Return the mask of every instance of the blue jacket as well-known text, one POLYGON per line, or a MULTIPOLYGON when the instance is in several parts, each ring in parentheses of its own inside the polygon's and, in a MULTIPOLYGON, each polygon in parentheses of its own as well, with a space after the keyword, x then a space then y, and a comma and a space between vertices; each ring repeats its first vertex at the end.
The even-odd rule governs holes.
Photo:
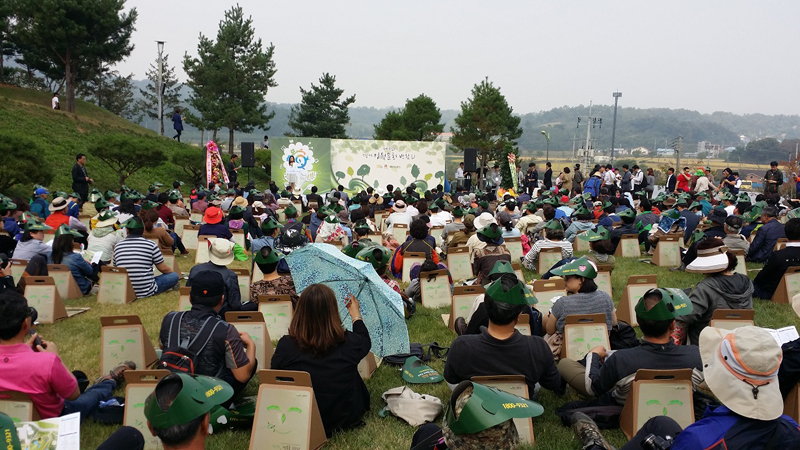
POLYGON ((766 421, 751 419, 736 414, 724 406, 720 406, 715 409, 707 408, 702 419, 689 426, 678 435, 671 446, 671 450, 727 450, 742 449, 755 450, 766 449, 768 444, 772 439, 772 448, 779 449, 793 449, 800 448, 800 429, 795 421, 784 414, 776 420, 766 421))
POLYGON ((19 240, 23 232, 23 231, 18 225, 15 219, 11 217, 8 217, 3 219, 4 226, 4 230, 17 240, 19 240))
POLYGON ((599 196, 600 192, 599 192, 602 185, 602 179, 595 177, 590 177, 584 184, 584 192, 590 192, 595 199, 599 196))
POLYGON ((69 202, 67 210, 67 215, 72 217, 79 218, 80 211, 80 207, 79 203, 69 202))
POLYGON ((685 228, 684 238, 684 242, 688 242, 689 238, 698 226, 700 219, 696 214, 688 209, 685 209, 680 212, 681 217, 685 218, 686 227, 685 228))
POLYGON ((88 294, 92 287, 92 283, 89 278, 93 276, 94 272, 92 266, 78 253, 72 253, 65 256, 62 262, 64 264, 69 268, 72 275, 81 291, 84 295, 88 294))
POLYGON ((772 253, 777 240, 785 237, 784 225, 780 223, 776 218, 763 225, 759 228, 751 244, 749 252, 746 259, 749 261, 765 263, 772 253))
POLYGON ((38 216, 43 219, 45 219, 49 216, 48 202, 41 197, 37 197, 30 205, 30 212, 38 216))

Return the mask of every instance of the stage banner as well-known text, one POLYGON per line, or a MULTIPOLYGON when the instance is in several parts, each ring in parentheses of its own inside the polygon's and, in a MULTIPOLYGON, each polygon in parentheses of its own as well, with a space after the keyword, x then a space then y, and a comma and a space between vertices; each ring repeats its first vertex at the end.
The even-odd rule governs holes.
POLYGON ((279 186, 287 184, 295 175, 296 184, 306 193, 310 192, 310 187, 315 184, 321 192, 334 188, 341 184, 350 192, 364 190, 368 187, 385 189, 388 184, 403 187, 414 182, 422 192, 444 182, 446 143, 439 142, 391 141, 291 138, 271 138, 272 151, 272 176, 279 186), (289 156, 294 156, 295 167, 288 166, 289 156))

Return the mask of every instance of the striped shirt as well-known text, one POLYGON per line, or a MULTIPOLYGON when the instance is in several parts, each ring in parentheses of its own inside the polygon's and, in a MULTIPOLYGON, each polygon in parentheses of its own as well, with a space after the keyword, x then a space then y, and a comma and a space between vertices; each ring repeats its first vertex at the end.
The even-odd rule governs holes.
POLYGON ((537 264, 540 251, 544 248, 554 248, 561 247, 562 259, 572 257, 573 253, 572 245, 568 240, 553 241, 546 239, 542 239, 536 241, 523 259, 522 265, 532 271, 537 271, 537 264))
POLYGON ((156 244, 140 236, 129 236, 118 243, 114 249, 113 261, 115 267, 122 267, 126 269, 137 298, 147 297, 156 294, 157 288, 153 271, 153 265, 162 264, 164 260, 161 252, 156 244))

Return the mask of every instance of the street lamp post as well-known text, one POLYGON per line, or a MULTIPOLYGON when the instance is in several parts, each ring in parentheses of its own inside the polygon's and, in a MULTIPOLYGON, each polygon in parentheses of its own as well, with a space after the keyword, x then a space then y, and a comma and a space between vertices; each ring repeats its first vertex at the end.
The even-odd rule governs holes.
POLYGON ((158 105, 157 117, 159 118, 160 130, 160 135, 164 137, 163 109, 162 105, 162 101, 163 65, 163 57, 164 41, 157 41, 158 55, 158 81, 157 85, 158 105))
POLYGON ((546 137, 546 160, 549 161, 549 144, 550 138, 549 133, 545 132, 547 131, 542 130, 541 133, 543 135, 546 137))
POLYGON ((610 157, 611 164, 613 165, 614 161, 615 134, 616 122, 617 114, 618 98, 622 97, 622 92, 615 92, 612 94, 615 100, 614 113, 612 128, 611 152, 610 157))

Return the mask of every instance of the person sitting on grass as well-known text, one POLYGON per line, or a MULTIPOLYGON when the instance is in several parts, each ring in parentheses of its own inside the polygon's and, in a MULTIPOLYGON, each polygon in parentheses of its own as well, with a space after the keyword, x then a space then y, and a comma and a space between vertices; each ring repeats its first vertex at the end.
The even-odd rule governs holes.
POLYGON ((26 268, 23 276, 45 276, 48 274, 47 269, 47 262, 52 252, 52 248, 43 242, 45 232, 53 229, 33 218, 26 222, 22 236, 14 251, 14 259, 27 260, 28 264, 26 268))
MULTIPOLYGON (((429 259, 427 259, 421 263, 414 263, 409 270, 409 276, 410 280, 409 284, 405 290, 405 295, 415 302, 420 303, 422 302, 421 283, 421 275, 426 272, 431 272, 441 270, 447 270, 447 267, 441 263, 438 264, 429 259)), ((451 290, 454 282, 453 281, 448 270, 447 275, 451 290)))
POLYGON ((293 305, 296 305, 299 298, 292 277, 288 275, 281 276, 278 272, 279 263, 284 260, 284 255, 269 246, 263 246, 254 255, 254 261, 263 274, 263 279, 255 281, 250 285, 250 300, 254 305, 258 305, 258 297, 264 295, 289 295, 293 305))
MULTIPOLYGON (((85 233, 89 232, 87 226, 75 217, 70 216, 66 214, 68 205, 67 199, 58 196, 49 206, 50 214, 45 221, 45 224, 55 229, 56 229, 62 225, 66 225, 71 228, 85 233)), ((85 239, 82 233, 81 235, 81 239, 85 239)))
POLYGON ((785 234, 784 225, 777 220, 778 212, 778 208, 774 206, 768 206, 762 209, 761 220, 763 224, 758 230, 753 240, 749 251, 746 257, 747 261, 766 263, 773 251, 776 242, 781 238, 785 238, 785 234))
POLYGON ((210 376, 223 380, 233 388, 234 397, 243 391, 256 371, 257 365, 254 342, 247 332, 240 332, 232 325, 224 321, 225 282, 220 272, 205 270, 197 273, 190 292, 191 310, 168 313, 162 320, 159 337, 160 348, 166 352, 179 347, 187 348, 186 343, 193 341, 203 328, 211 330, 210 336, 194 360, 194 374, 210 376))
POLYGON ((754 290, 752 282, 747 276, 736 272, 738 258, 731 253, 726 252, 722 239, 714 237, 702 240, 697 246, 697 258, 685 268, 687 272, 704 274, 705 278, 696 284, 689 297, 693 305, 693 313, 678 319, 674 336, 677 344, 685 342, 697 346, 701 330, 708 326, 713 314, 716 309, 753 309, 752 299, 754 290))
POLYGON ((208 246, 209 261, 192 267, 187 281, 185 286, 190 287, 198 280, 202 273, 211 272, 217 272, 223 277, 225 293, 225 301, 219 314, 223 317, 226 312, 243 310, 252 311, 257 309, 257 304, 252 304, 242 305, 241 296, 237 274, 227 267, 234 259, 233 249, 235 244, 225 239, 217 238, 211 238, 206 241, 208 246))
POLYGON ((564 233, 565 239, 571 243, 575 243, 575 237, 584 231, 591 230, 595 226, 592 222, 593 215, 586 207, 584 203, 580 202, 576 207, 573 213, 571 222, 564 233))
POLYGON ((172 213, 174 219, 188 219, 190 216, 188 212, 184 206, 182 206, 183 202, 179 191, 173 190, 168 193, 167 196, 168 203, 167 206, 172 213))
MULTIPOLYGON (((158 214, 155 209, 142 209, 139 214, 139 216, 142 220, 145 228, 144 236, 147 238, 154 238, 158 240, 158 246, 161 251, 173 249, 176 243, 171 234, 165 227, 161 226, 158 214)), ((182 251, 186 251, 185 247, 182 251)))
POLYGON ((545 248, 560 248, 562 259, 572 258, 573 252, 573 248, 571 243, 564 239, 564 230, 560 221, 554 219, 548 221, 544 228, 545 232, 545 239, 537 240, 532 246, 529 252, 523 257, 522 262, 523 266, 529 270, 534 271, 538 271, 538 260, 541 250, 545 248))
POLYGON ((245 248, 250 249, 249 230, 249 224, 243 219, 245 211, 245 209, 238 205, 235 205, 230 208, 227 218, 226 216, 228 229, 237 230, 242 230, 245 237, 245 248))
POLYGON ((529 201, 522 209, 523 216, 517 221, 515 227, 520 231, 521 235, 529 236, 529 230, 538 224, 543 222, 543 219, 536 214, 538 207, 535 201, 529 201))
POLYGON ((69 269, 72 276, 83 295, 88 295, 92 289, 93 283, 98 282, 99 278, 95 270, 79 253, 75 253, 73 247, 74 237, 82 235, 62 224, 56 231, 53 242, 50 260, 53 264, 65 264, 69 269))
POLYGON ((198 230, 198 235, 203 236, 208 235, 229 240, 233 242, 233 236, 226 223, 223 223, 224 215, 221 209, 214 206, 210 206, 205 211, 203 219, 203 223, 198 230))
POLYGON ((49 192, 46 188, 38 187, 34 192, 30 205, 30 212, 35 215, 42 220, 46 220, 49 214, 49 204, 46 199, 49 192))
POLYGON ((370 232, 371 230, 369 225, 365 219, 361 219, 354 224, 353 229, 356 239, 348 245, 343 248, 342 252, 348 256, 355 258, 358 253, 366 248, 374 246, 379 244, 366 237, 370 232))
POLYGON ((162 254, 157 245, 143 237, 144 225, 140 217, 133 217, 122 225, 128 231, 128 236, 117 244, 114 249, 113 258, 113 266, 126 268, 127 272, 137 298, 143 298, 158 294, 177 287, 179 278, 165 262, 162 254), (152 268, 154 264, 161 275, 155 276, 152 268))
POLYGON ((477 278, 476 283, 484 285, 488 283, 488 274, 493 270, 496 262, 501 261, 511 262, 511 256, 509 251, 503 243, 503 239, 500 227, 496 224, 490 224, 478 231, 478 238, 487 245, 485 247, 476 249, 475 256, 472 266, 473 272, 477 278))
POLYGON ((313 284, 304 289, 297 304, 287 334, 280 339, 274 352, 270 367, 275 370, 289 370, 309 372, 326 435, 330 438, 336 430, 347 430, 361 426, 363 417, 370 407, 370 394, 358 371, 358 365, 371 349, 370 335, 362 319, 358 300, 352 295, 348 296, 345 304, 352 322, 352 331, 344 330, 335 292, 323 284, 313 284), (343 410, 342 405, 348 405, 343 410))
POLYGON ((280 231, 281 225, 273 217, 269 216, 262 221, 261 226, 263 237, 255 239, 251 242, 251 250, 254 255, 262 248, 266 246, 270 247, 274 247, 274 242, 280 231))
POLYGON ((121 234, 116 228, 118 221, 116 213, 106 210, 99 214, 97 223, 90 233, 87 239, 88 244, 87 250, 95 253, 102 252, 100 259, 101 265, 111 263, 114 248, 123 238, 121 234))
POLYGON ((571 315, 604 313, 606 320, 606 324, 609 331, 617 324, 614 303, 606 292, 599 290, 594 280, 597 275, 597 269, 585 256, 552 270, 553 275, 563 277, 565 282, 566 295, 553 302, 553 306, 543 320, 543 326, 548 336, 546 338, 552 349, 554 357, 560 355, 566 318, 571 315))
POLYGON ((785 233, 786 237, 789 241, 785 248, 772 253, 764 266, 758 273, 753 281, 754 291, 753 296, 767 300, 771 299, 777 289, 780 282, 788 268, 796 266, 800 266, 800 218, 792 218, 785 225, 785 233))
POLYGON ((444 251, 446 252, 450 249, 460 246, 464 246, 474 234, 476 230, 474 225, 475 217, 473 214, 467 214, 462 220, 463 227, 452 235, 447 242, 444 251))
POLYGON ((127 361, 117 366, 108 374, 97 379, 93 385, 81 393, 76 376, 68 370, 60 358, 58 348, 55 343, 42 339, 40 345, 35 343, 39 333, 31 334, 35 310, 29 307, 26 298, 12 289, 6 289, 0 295, 0 359, 3 363, 0 373, 0 391, 15 391, 29 395, 42 420, 80 412, 81 421, 93 416, 97 412, 100 402, 109 400, 114 390, 123 384, 125 370, 135 370, 136 366, 133 362, 127 361))
POLYGON ((676 319, 692 312, 691 304, 683 291, 678 289, 651 289, 638 301, 635 307, 636 319, 642 332, 641 345, 633 348, 619 350, 611 355, 606 354, 608 350, 602 346, 593 347, 583 360, 561 359, 558 364, 559 371, 566 382, 582 396, 589 398, 596 397, 593 401, 572 403, 563 407, 568 409, 604 405, 623 405, 627 397, 632 379, 638 369, 667 370, 690 368, 702 373, 703 368, 698 346, 677 346, 672 342, 671 334, 674 329, 676 319))
POLYGON ((723 237, 723 241, 726 247, 730 250, 742 250, 746 256, 749 250, 750 244, 748 240, 743 236, 740 233, 744 225, 744 221, 742 217, 735 215, 730 215, 726 218, 724 228, 725 232, 725 236, 723 237))
POLYGON ((535 395, 537 384, 560 395, 564 392, 560 375, 556 367, 552 354, 545 341, 540 336, 525 336, 515 329, 520 314, 531 304, 535 304, 536 300, 526 286, 514 274, 504 274, 485 289, 484 302, 489 322, 488 328, 482 327, 480 335, 464 335, 457 337, 450 347, 443 374, 446 381, 451 388, 461 382, 476 376, 488 376, 500 374, 524 376, 531 396, 535 395))
POLYGON ((636 212, 632 209, 629 208, 616 214, 621 218, 622 226, 613 229, 610 233, 610 240, 615 252, 623 235, 632 234, 638 235, 639 232, 634 224, 636 217, 636 212))
POLYGON ((409 229, 409 238, 394 252, 392 263, 392 271, 397 279, 401 276, 403 269, 403 261, 405 253, 410 252, 417 252, 425 254, 425 259, 432 259, 437 265, 439 262, 439 257, 434 245, 431 245, 428 239, 429 235, 428 233, 429 229, 427 223, 421 218, 417 218, 413 220, 409 229))
MULTIPOLYGON (((457 335, 470 334, 481 334, 481 328, 490 326, 485 303, 485 294, 480 294, 475 299, 466 318, 458 317, 453 324, 457 335)), ((487 277, 490 283, 495 281, 506 275, 516 275, 513 268, 510 263, 503 261, 497 261, 492 270, 487 277)), ((530 318, 532 333, 537 335, 541 333, 533 333, 534 330, 541 329, 541 315, 533 308, 529 306, 523 308, 522 314, 528 314, 530 318)))
MULTIPOLYGON (((654 436, 666 441, 671 450, 771 449, 775 448, 788 449, 800 448, 800 427, 791 417, 782 414, 784 407, 778 381, 778 373, 782 358, 781 348, 765 329, 748 326, 729 331, 708 327, 700 334, 700 352, 704 369, 705 382, 722 405, 707 408, 703 417, 684 429, 673 419, 667 416, 657 416, 649 419, 621 450, 636 450, 646 448, 663 448, 644 445, 646 440, 653 441, 654 436)), ((572 427, 579 439, 583 450, 605 450, 613 448, 603 437, 594 421, 583 413, 577 412, 571 418, 572 427)))

